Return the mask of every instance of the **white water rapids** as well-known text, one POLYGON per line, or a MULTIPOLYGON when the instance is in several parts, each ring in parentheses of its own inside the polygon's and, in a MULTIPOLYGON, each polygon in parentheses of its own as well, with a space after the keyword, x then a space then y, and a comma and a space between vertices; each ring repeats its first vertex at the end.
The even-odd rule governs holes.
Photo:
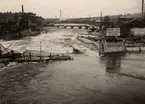
POLYGON ((40 49, 40 41, 41 43, 42 51, 44 51, 46 53, 65 53, 69 54, 73 53, 73 48, 71 46, 75 47, 76 48, 81 51, 82 51, 87 55, 98 55, 98 53, 91 50, 83 45, 78 40, 77 42, 76 37, 80 34, 85 32, 78 29, 77 29, 74 31, 67 29, 69 30, 50 30, 50 32, 46 34, 42 34, 38 36, 34 37, 27 37, 20 40, 6 41, 1 41, 1 44, 7 47, 11 44, 13 45, 9 48, 15 50, 16 50, 20 52, 25 52, 23 51, 30 50, 39 51, 40 49))

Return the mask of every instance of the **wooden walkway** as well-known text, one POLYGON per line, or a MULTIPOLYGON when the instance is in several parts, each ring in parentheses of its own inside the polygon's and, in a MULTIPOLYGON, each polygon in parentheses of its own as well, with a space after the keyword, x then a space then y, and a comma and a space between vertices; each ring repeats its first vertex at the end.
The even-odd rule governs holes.
POLYGON ((1 63, 8 62, 21 62, 19 63, 28 62, 42 62, 57 61, 70 61, 74 59, 68 55, 60 54, 55 55, 49 54, 48 56, 32 55, 32 54, 30 51, 29 54, 25 55, 27 54, 22 54, 19 56, 12 55, 4 57, 1 57, 0 63, 1 61, 1 63))

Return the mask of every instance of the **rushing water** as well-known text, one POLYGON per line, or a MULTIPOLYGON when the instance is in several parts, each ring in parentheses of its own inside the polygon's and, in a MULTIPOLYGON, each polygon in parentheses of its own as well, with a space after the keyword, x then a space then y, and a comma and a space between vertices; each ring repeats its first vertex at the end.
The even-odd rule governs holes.
POLYGON ((12 44, 11 48, 22 52, 26 50, 32 50, 39 51, 40 45, 40 40, 42 43, 42 50, 46 53, 52 52, 55 53, 63 53, 70 54, 74 59, 73 61, 59 62, 54 62, 46 64, 42 63, 23 63, 25 64, 12 63, 6 68, 0 70, 0 104, 145 104, 145 81, 138 79, 130 77, 118 75, 121 73, 136 75, 140 76, 145 77, 145 54, 128 54, 124 56, 114 55, 113 56, 99 57, 97 50, 97 47, 92 44, 87 42, 83 42, 76 39, 79 34, 85 34, 86 32, 85 30, 73 29, 52 29, 49 33, 40 35, 35 37, 27 37, 21 40, 11 41, 0 41, 5 46, 9 46, 9 44, 12 44), (79 49, 84 53, 79 55, 72 54, 73 51, 71 45, 79 49))

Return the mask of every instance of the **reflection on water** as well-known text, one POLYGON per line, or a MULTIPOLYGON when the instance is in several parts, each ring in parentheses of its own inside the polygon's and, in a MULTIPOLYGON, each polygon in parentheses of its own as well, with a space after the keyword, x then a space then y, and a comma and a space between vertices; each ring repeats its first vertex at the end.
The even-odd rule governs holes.
MULTIPOLYGON (((0 104, 23 104, 22 102, 17 99, 20 99, 23 95, 23 97, 28 96, 27 94, 32 92, 28 86, 31 81, 34 80, 37 74, 41 72, 37 69, 40 67, 42 67, 38 64, 23 64, 15 68, 2 70, 0 74, 0 95, 1 101, 0 99, 0 104)), ((36 79, 37 83, 39 82, 36 79)), ((41 66, 43 67, 43 65, 41 66)))
POLYGON ((106 71, 106 72, 111 73, 119 73, 120 72, 121 64, 121 57, 123 56, 119 55, 115 54, 117 55, 109 55, 102 57, 101 58, 101 62, 102 60, 105 65, 106 71))

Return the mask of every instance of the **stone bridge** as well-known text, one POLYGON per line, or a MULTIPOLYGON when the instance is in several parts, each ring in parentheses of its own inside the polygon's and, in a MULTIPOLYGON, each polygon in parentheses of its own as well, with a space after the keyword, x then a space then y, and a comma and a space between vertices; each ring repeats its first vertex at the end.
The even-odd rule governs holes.
POLYGON ((86 24, 54 24, 55 27, 62 28, 75 28, 84 29, 82 28, 86 29, 89 29, 90 27, 90 25, 86 24))

